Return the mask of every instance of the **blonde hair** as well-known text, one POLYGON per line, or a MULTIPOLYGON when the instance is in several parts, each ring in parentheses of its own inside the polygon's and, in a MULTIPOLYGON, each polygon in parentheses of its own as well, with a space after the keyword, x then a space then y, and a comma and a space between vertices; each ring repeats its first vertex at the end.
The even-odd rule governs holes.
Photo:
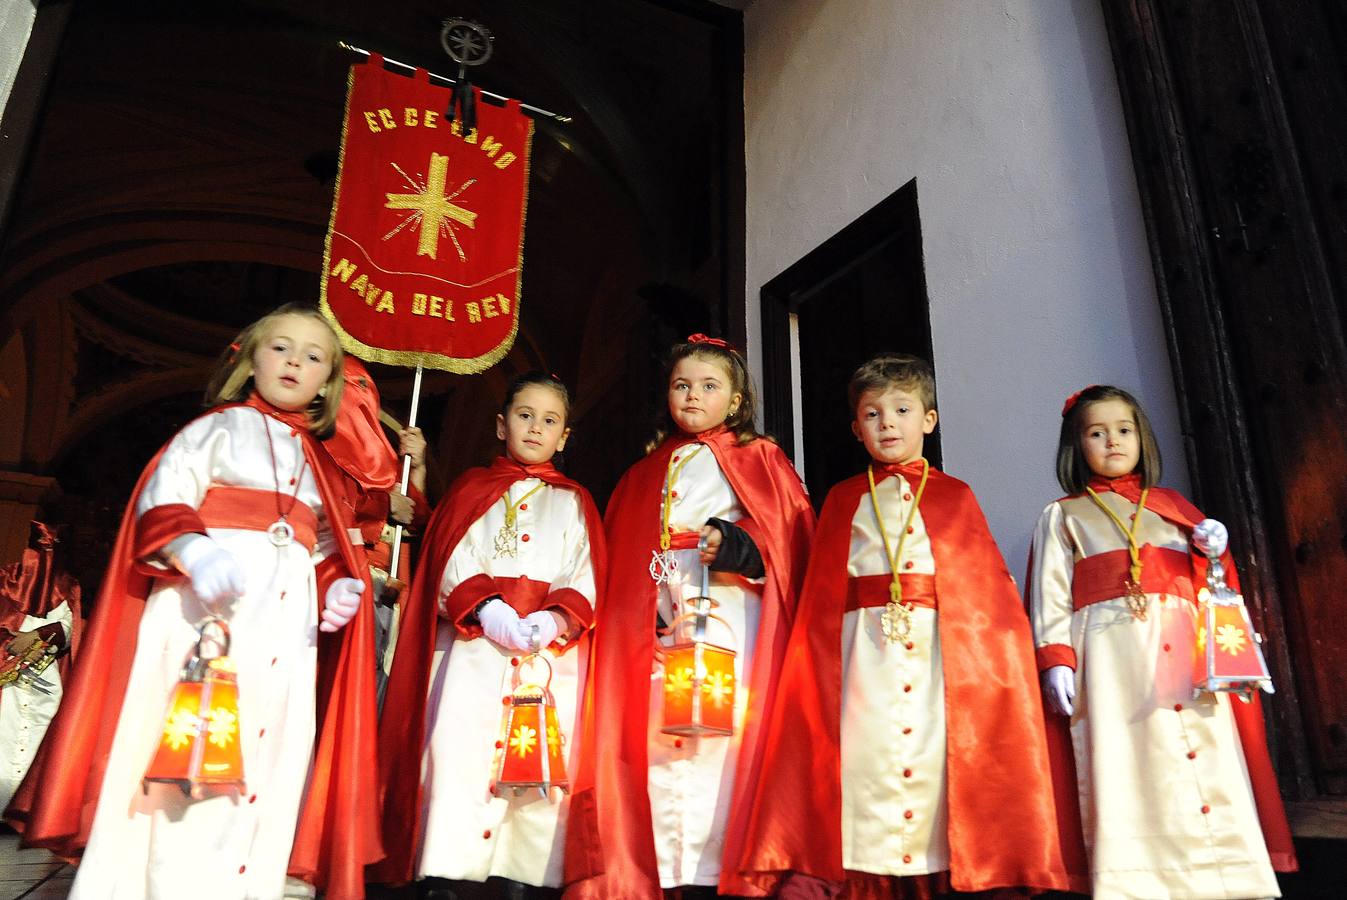
POLYGON ((284 316, 299 316, 321 323, 331 338, 331 371, 325 383, 307 409, 310 432, 320 439, 326 439, 334 433, 344 386, 344 355, 334 330, 317 308, 297 303, 288 303, 274 310, 246 327, 222 354, 206 391, 204 404, 208 407, 245 401, 255 389, 253 359, 260 344, 269 336, 273 326, 284 316))

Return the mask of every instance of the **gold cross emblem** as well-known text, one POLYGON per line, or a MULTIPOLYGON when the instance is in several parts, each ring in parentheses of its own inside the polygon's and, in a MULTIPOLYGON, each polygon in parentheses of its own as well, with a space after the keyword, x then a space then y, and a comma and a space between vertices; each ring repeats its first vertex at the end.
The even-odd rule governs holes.
POLYGON ((445 195, 449 157, 431 152, 427 182, 418 186, 398 165, 393 165, 415 192, 402 194, 387 193, 386 209, 414 211, 384 237, 385 241, 410 224, 419 228, 417 255, 426 255, 433 259, 437 258, 438 239, 442 231, 453 241, 461 260, 466 261, 466 255, 454 231, 455 224, 473 228, 478 215, 452 202, 476 181, 470 178, 451 194, 445 195))

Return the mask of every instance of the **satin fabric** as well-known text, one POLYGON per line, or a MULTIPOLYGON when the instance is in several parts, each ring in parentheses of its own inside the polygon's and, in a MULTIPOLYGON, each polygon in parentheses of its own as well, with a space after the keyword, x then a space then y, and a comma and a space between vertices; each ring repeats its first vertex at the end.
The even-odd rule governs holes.
MULTIPOLYGON (((114 711, 120 709, 135 652, 141 615, 155 579, 181 576, 145 562, 181 533, 204 533, 204 526, 182 510, 139 529, 134 509, 163 452, 162 448, 145 468, 134 489, 122 521, 77 666, 63 702, 33 765, 4 816, 23 834, 21 846, 46 848, 64 857, 76 857, 87 842, 117 722, 114 711)), ((363 867, 382 857, 375 815, 375 728, 372 611, 367 595, 352 621, 338 633, 319 637, 318 722, 309 780, 291 854, 290 873, 316 885, 333 899, 364 898, 363 867)), ((335 534, 344 534, 341 475, 316 439, 309 434, 305 414, 280 411, 254 395, 247 404, 287 424, 303 439, 307 459, 335 534)), ((318 568, 320 596, 333 578, 364 570, 349 541, 337 540, 338 556, 318 568)), ((206 414, 214 415, 233 403, 206 414)))
MULTIPOLYGON (((935 563, 938 627, 945 691, 950 882, 956 890, 969 891, 1019 885, 1045 889, 1080 889, 1085 882, 1068 877, 1060 850, 1029 625, 1015 587, 968 485, 932 469, 920 507, 935 563)), ((842 694, 841 641, 852 517, 869 490, 863 473, 836 485, 825 502, 783 675, 768 731, 769 751, 755 803, 742 869, 762 890, 770 890, 786 872, 802 873, 839 886, 846 881, 841 842, 840 699, 842 694)), ((922 476, 918 464, 901 467, 875 467, 877 481, 899 470, 914 485, 922 476)))
MULTIPOLYGON (((55 549, 58 541, 54 531, 41 522, 32 521, 29 545, 23 552, 19 561, 0 569, 0 629, 12 636, 24 630, 25 617, 43 618, 57 607, 66 604, 73 613, 73 620, 67 635, 67 643, 70 649, 57 663, 64 673, 77 648, 82 628, 82 617, 80 613, 80 585, 69 573, 57 568, 55 549)), ((7 642, 9 637, 0 635, 7 642)))
MULTIPOLYGON (((1187 550, 1192 529, 1205 516, 1177 492, 1154 486, 1147 496, 1146 509, 1179 532, 1170 548, 1146 542, 1146 518, 1142 519, 1142 559, 1157 562, 1159 554, 1188 553, 1190 570, 1185 576, 1166 575, 1163 593, 1143 566, 1143 585, 1158 616, 1176 627, 1196 614, 1194 587, 1206 583, 1207 559, 1187 550), (1170 607, 1171 597, 1185 607, 1170 607)), ((1228 703, 1266 847, 1275 871, 1295 871, 1297 863, 1280 793, 1268 753, 1260 698, 1256 694, 1250 703, 1228 703)), ((1039 572, 1032 552, 1026 590, 1035 619, 1035 635, 1040 669, 1059 664, 1076 666, 1076 645, 1083 640, 1072 620, 1094 610, 1092 605, 1072 615, 1067 609, 1051 617, 1044 612, 1045 592, 1072 597, 1072 573, 1039 572)), ((1075 834, 1069 854, 1085 860, 1081 806, 1078 796, 1080 747, 1073 747, 1071 721, 1067 717, 1047 715, 1047 726, 1052 753, 1053 779, 1058 789, 1062 835, 1075 834)), ((1117 561, 1114 581, 1120 586, 1127 575, 1127 557, 1113 549, 1124 540, 1110 521, 1100 526, 1097 539, 1088 539, 1074 556, 1077 564, 1106 554, 1117 561)), ((1109 504, 1111 492, 1126 501, 1113 507, 1125 520, 1141 496, 1140 476, 1133 474, 1115 479, 1093 478, 1089 485, 1109 504)), ((1185 662, 1177 667, 1186 682, 1193 642, 1189 626, 1158 642, 1171 648, 1151 647, 1148 658, 1156 658, 1182 644, 1185 662)), ((1045 515, 1068 504, 1091 516, 1094 502, 1083 494, 1061 499, 1044 511, 1045 515)), ((1222 556, 1228 584, 1238 591, 1238 579, 1229 552, 1222 556)), ((1155 540, 1166 542, 1164 528, 1151 527, 1155 540)), ((1192 702, 1183 716, 1199 713, 1202 705, 1192 702)), ((1103 577, 1092 569, 1090 576, 1096 583, 1103 577)), ((1212 733, 1208 743, 1221 741, 1220 735, 1212 733)), ((1035 546, 1045 538, 1036 533, 1035 546)))
MULTIPOLYGON (((422 762, 422 837, 416 876, 482 882, 495 876, 534 886, 560 887, 568 797, 562 790, 493 793, 501 757, 516 759, 503 731, 504 703, 525 671, 539 678, 547 671, 567 772, 573 768, 586 657, 573 649, 588 642, 558 638, 542 649, 541 660, 525 662, 526 654, 483 636, 470 607, 458 619, 443 615, 448 599, 442 605, 431 684, 426 702, 428 738, 422 762)), ((517 540, 514 556, 496 554, 496 540, 507 516, 503 497, 470 526, 440 575, 440 597, 451 599, 472 581, 499 595, 521 616, 544 609, 564 610, 574 623, 571 635, 585 635, 591 623, 595 581, 583 502, 577 493, 525 477, 506 489, 516 511, 517 540)))
MULTIPOLYGON (((470 470, 456 481, 434 512, 422 543, 424 549, 401 613, 399 628, 400 640, 390 676, 380 730, 379 793, 383 839, 389 856, 369 872, 372 881, 403 883, 413 879, 417 849, 421 840, 421 753, 426 741, 426 701, 440 612, 440 578, 452 554, 470 527, 481 518, 515 482, 531 477, 576 493, 580 501, 589 537, 591 560, 600 597, 606 560, 601 519, 588 491, 547 463, 527 466, 501 455, 489 467, 470 470)), ((581 641, 577 652, 587 654, 587 641, 581 641)))
POLYGON ((650 680, 655 649, 655 612, 658 590, 648 571, 652 551, 659 549, 660 501, 671 455, 696 440, 711 450, 748 516, 736 523, 747 531, 763 556, 766 572, 750 684, 754 686, 746 715, 722 857, 720 892, 761 897, 763 892, 738 876, 734 862, 743 852, 751 800, 757 783, 767 736, 762 724, 773 698, 814 525, 814 514, 797 473, 778 446, 763 438, 742 445, 723 427, 700 435, 673 435, 625 473, 610 500, 605 524, 609 538, 611 566, 596 617, 595 645, 583 719, 586 731, 569 820, 565 865, 568 898, 661 898, 647 783, 650 680))

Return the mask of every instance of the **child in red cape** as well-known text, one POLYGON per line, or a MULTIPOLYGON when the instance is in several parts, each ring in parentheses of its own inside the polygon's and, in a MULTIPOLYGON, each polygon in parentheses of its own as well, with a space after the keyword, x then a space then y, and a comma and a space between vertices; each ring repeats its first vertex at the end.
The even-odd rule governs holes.
POLYGON ((423 555, 404 609, 382 722, 381 743, 386 861, 372 873, 378 880, 398 883, 421 877, 480 883, 493 876, 532 886, 560 887, 567 803, 561 792, 495 790, 496 777, 506 753, 521 759, 548 750, 550 742, 568 743, 573 766, 593 607, 604 569, 604 542, 599 515, 587 490, 558 471, 550 461, 568 438, 569 393, 556 377, 533 371, 512 380, 496 424, 505 452, 488 467, 471 469, 458 479, 437 508, 423 542, 423 555), (518 675, 548 672, 561 734, 502 733, 503 714, 518 675))
POLYGON ((780 447, 753 431, 754 399, 743 357, 722 340, 695 335, 672 349, 666 372, 668 421, 648 456, 631 467, 616 487, 605 516, 611 559, 604 599, 596 616, 594 664, 586 706, 584 754, 572 806, 566 857, 567 898, 659 898, 662 889, 688 885, 718 886, 723 893, 761 895, 737 874, 751 799, 766 746, 762 720, 773 698, 815 518, 801 481, 780 447), (736 650, 734 736, 679 737, 661 732, 664 674, 662 651, 673 639, 656 631, 657 619, 668 625, 699 595, 701 562, 712 563, 710 592, 729 628, 712 627, 709 640, 736 650), (699 538, 708 548, 699 555, 699 538))
POLYGON ((286 891, 287 872, 324 889, 330 898, 363 898, 363 868, 381 857, 376 818, 376 756, 371 613, 360 564, 348 538, 342 475, 318 441, 332 430, 341 394, 341 352, 333 331, 315 309, 290 304, 246 327, 223 358, 206 396, 213 409, 184 428, 158 453, 141 476, 129 504, 71 684, 38 758, 6 815, 23 833, 23 843, 70 856, 85 852, 70 896, 277 897, 286 891), (197 623, 213 615, 229 622, 240 696, 238 727, 222 734, 241 743, 247 793, 226 792, 193 801, 174 785, 140 783, 164 730, 165 710, 185 659, 198 640, 197 623))
POLYGON ((858 368, 849 387, 854 432, 873 459, 866 472, 835 485, 825 501, 769 730, 768 751, 742 865, 744 877, 785 897, 807 897, 892 898, 1015 887, 1066 889, 1069 885, 1057 843, 1053 798, 1027 618, 1008 572, 969 486, 930 467, 922 455, 924 439, 937 426, 934 374, 928 362, 905 355, 879 355, 858 368))
POLYGON ((420 429, 413 427, 400 429, 400 454, 410 457, 408 495, 400 494, 400 457, 386 438, 380 416, 381 407, 379 390, 363 363, 351 354, 344 357, 344 387, 334 435, 323 443, 335 462, 347 473, 352 520, 366 555, 375 605, 375 628, 376 690, 381 705, 385 690, 388 650, 396 635, 391 632, 395 604, 400 602, 411 567, 405 542, 400 555, 397 577, 404 587, 400 590, 388 589, 392 542, 395 531, 389 520, 422 531, 430 516, 425 493, 427 471, 425 461, 426 441, 420 429))
MULTIPOLYGON (((1045 507, 1034 532, 1027 593, 1050 728, 1061 739, 1054 757, 1056 781, 1071 788, 1062 820, 1083 831, 1094 897, 1209 898, 1280 896, 1274 870, 1295 871, 1295 853, 1267 750, 1260 704, 1235 702, 1227 694, 1204 692, 1194 698, 1193 658, 1198 626, 1196 586, 1206 582, 1206 551, 1221 555, 1228 540, 1224 526, 1204 516, 1178 493, 1158 486, 1162 460, 1149 421, 1133 396, 1117 387, 1094 385, 1070 397, 1063 408, 1057 467, 1058 480, 1069 495, 1045 507)), ((1235 569, 1227 555, 1223 567, 1231 579, 1235 569)))

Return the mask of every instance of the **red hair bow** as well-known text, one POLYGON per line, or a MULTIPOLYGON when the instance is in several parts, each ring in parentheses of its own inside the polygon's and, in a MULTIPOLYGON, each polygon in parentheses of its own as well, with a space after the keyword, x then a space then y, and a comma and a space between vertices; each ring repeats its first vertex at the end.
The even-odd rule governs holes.
POLYGON ((696 333, 688 336, 687 343, 692 344, 707 344, 725 349, 737 354, 739 353, 738 349, 723 339, 711 337, 702 333, 696 333))
POLYGON ((1064 403, 1061 414, 1064 419, 1076 405, 1082 393, 1098 386, 1097 384, 1090 384, 1070 395, 1064 403))

